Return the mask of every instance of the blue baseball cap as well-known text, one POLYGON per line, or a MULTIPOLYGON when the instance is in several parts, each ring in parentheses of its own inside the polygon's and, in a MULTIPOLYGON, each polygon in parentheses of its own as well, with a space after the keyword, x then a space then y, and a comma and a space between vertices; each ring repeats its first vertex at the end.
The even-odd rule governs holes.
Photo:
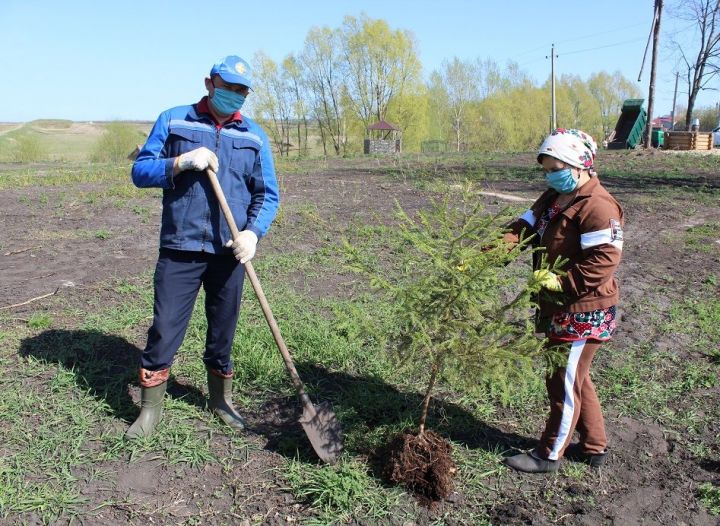
POLYGON ((251 68, 247 61, 237 56, 232 55, 225 57, 213 65, 210 72, 210 76, 217 74, 227 83, 236 84, 242 84, 252 89, 252 75, 251 68))

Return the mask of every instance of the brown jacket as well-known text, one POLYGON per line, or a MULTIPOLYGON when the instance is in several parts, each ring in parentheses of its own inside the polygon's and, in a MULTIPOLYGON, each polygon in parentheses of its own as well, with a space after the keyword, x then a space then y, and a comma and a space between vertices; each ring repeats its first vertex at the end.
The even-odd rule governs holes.
MULTIPOLYGON (((558 311, 583 312, 606 308, 617 304, 619 297, 618 284, 614 275, 621 258, 624 220, 621 206, 602 186, 597 177, 593 177, 579 189, 573 201, 548 223, 541 239, 536 237, 532 240, 533 246, 544 246, 549 262, 554 262, 558 257, 569 259, 562 269, 568 274, 560 278, 563 290, 562 305, 546 301, 540 301, 540 315, 545 316, 558 311)), ((518 242, 524 229, 525 237, 535 233, 534 225, 559 194, 554 190, 546 190, 523 216, 509 225, 510 231, 504 238, 511 242, 518 242)), ((534 268, 539 267, 540 253, 534 253, 534 268)))

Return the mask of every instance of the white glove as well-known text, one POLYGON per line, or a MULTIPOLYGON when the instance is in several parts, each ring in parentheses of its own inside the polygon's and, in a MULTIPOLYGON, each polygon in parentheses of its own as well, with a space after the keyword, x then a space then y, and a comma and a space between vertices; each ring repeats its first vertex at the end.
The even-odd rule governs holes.
POLYGON ((258 238, 254 232, 249 230, 240 231, 236 238, 227 242, 225 246, 229 248, 232 247, 235 258, 243 264, 252 259, 255 255, 258 238))
POLYGON ((214 152, 205 147, 201 147, 180 155, 177 159, 178 172, 189 170, 203 171, 209 168, 214 172, 218 172, 218 159, 214 152))

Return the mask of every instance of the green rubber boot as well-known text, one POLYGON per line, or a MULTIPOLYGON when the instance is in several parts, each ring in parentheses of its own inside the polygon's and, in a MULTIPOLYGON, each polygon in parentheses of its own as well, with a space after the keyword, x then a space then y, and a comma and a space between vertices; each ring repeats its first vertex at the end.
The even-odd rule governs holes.
POLYGON ((235 409, 232 402, 232 377, 228 378, 219 377, 208 370, 207 376, 208 380, 209 398, 208 404, 213 413, 219 417, 236 432, 245 430, 245 422, 235 409))
POLYGON ((126 438, 130 439, 147 438, 154 432, 155 428, 162 416, 162 405, 168 382, 164 382, 154 387, 141 387, 141 413, 125 434, 126 438))

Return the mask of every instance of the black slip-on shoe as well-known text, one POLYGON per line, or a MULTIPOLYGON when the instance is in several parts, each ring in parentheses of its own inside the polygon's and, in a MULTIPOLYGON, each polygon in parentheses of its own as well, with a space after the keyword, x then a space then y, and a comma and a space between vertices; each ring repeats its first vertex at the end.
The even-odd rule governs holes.
POLYGON ((602 467, 606 461, 609 455, 609 449, 607 448, 601 453, 594 454, 586 453, 582 450, 581 444, 572 444, 566 448, 564 456, 567 459, 576 462, 584 463, 594 468, 602 467))
POLYGON ((555 472, 559 470, 560 461, 547 460, 540 458, 534 454, 534 451, 527 453, 519 454, 505 459, 505 464, 518 471, 529 473, 542 473, 555 472))

